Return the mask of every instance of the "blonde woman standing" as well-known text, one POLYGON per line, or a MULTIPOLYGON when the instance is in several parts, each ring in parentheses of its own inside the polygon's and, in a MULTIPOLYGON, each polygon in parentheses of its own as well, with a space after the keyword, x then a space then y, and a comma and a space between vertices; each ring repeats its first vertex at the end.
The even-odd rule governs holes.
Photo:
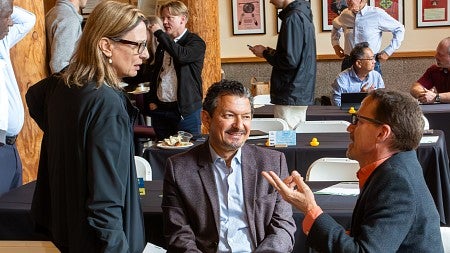
POLYGON ((46 234, 62 252, 142 252, 145 246, 143 216, 141 209, 136 177, 132 127, 137 111, 121 91, 120 83, 123 77, 135 76, 143 61, 148 58, 146 27, 144 15, 132 5, 109 1, 101 1, 95 8, 88 19, 78 45, 67 69, 62 76, 54 75, 31 87, 27 94, 27 101, 31 115, 37 122, 44 132, 38 176, 32 207, 32 214, 38 229, 46 234))

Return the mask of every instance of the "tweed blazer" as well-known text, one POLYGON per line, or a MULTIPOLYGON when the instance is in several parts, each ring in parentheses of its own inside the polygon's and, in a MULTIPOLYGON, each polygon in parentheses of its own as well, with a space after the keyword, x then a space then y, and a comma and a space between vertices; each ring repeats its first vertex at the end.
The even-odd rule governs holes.
POLYGON ((423 176, 423 171, 417 159, 415 151, 399 152, 379 165, 368 179, 361 191, 353 213, 350 236, 346 236, 344 228, 339 225, 327 214, 320 215, 313 225, 308 236, 307 240, 313 247, 321 252, 439 252, 443 252, 443 248, 440 233, 440 219, 436 208, 423 176))
MULTIPOLYGON (((192 149, 185 153, 170 157, 166 165, 163 192, 162 208, 163 212, 164 232, 168 246, 168 252, 217 252, 219 239, 220 220, 218 192, 214 178, 213 164, 209 148, 209 141, 192 149)), ((256 252, 291 252, 294 244, 294 233, 296 229, 292 214, 292 207, 282 199, 278 192, 267 182, 261 174, 262 171, 273 171, 282 178, 288 176, 288 171, 284 155, 280 152, 246 144, 242 148, 242 176, 245 206, 251 238, 251 242, 256 252)))

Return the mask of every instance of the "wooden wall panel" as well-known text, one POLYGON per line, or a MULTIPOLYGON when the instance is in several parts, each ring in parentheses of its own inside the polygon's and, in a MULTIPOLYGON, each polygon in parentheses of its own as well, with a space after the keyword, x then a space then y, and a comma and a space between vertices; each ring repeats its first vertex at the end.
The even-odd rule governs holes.
POLYGON ((188 25, 189 30, 199 35, 206 43, 206 52, 202 76, 204 95, 206 91, 211 84, 220 80, 221 76, 220 42, 219 19, 218 0, 198 1, 200 0, 181 0, 188 6, 190 15, 188 25))
POLYGON ((34 13, 37 17, 36 24, 29 34, 13 48, 11 50, 11 58, 17 81, 21 92, 25 110, 25 123, 17 141, 17 145, 21 158, 23 166, 23 180, 25 184, 36 179, 39 157, 40 145, 42 138, 42 133, 39 128, 29 116, 25 101, 25 96, 26 92, 30 86, 47 76, 45 43, 44 12, 44 8, 43 1, 29 0, 15 0, 14 4, 34 13))
POLYGON ((56 1, 57 0, 45 0, 43 1, 44 3, 44 13, 46 13, 55 5, 56 1))

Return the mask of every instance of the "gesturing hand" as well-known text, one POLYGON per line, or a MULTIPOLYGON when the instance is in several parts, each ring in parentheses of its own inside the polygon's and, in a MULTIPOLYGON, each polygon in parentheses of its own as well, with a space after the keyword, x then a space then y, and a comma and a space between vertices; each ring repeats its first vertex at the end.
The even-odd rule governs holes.
POLYGON ((317 205, 315 201, 313 193, 309 187, 303 180, 301 176, 298 172, 294 170, 290 176, 286 177, 283 181, 272 171, 266 172, 262 172, 262 174, 275 189, 279 192, 283 199, 304 213, 306 213, 317 205))

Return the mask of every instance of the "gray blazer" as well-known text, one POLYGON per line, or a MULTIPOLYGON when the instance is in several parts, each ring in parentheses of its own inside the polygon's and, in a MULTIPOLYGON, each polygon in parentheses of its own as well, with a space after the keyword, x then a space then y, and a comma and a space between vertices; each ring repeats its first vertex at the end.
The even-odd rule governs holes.
MULTIPOLYGON (((213 166, 208 141, 184 153, 170 157, 166 163, 162 205, 164 228, 164 233, 168 247, 168 252, 217 252, 219 240, 219 200, 213 172, 213 166)), ((245 207, 253 246, 256 252, 289 252, 293 250, 295 225, 292 215, 292 207, 282 199, 278 192, 262 177, 261 172, 272 170, 282 178, 288 176, 288 171, 284 155, 280 152, 251 145, 243 145, 242 150, 242 169, 245 207)))

